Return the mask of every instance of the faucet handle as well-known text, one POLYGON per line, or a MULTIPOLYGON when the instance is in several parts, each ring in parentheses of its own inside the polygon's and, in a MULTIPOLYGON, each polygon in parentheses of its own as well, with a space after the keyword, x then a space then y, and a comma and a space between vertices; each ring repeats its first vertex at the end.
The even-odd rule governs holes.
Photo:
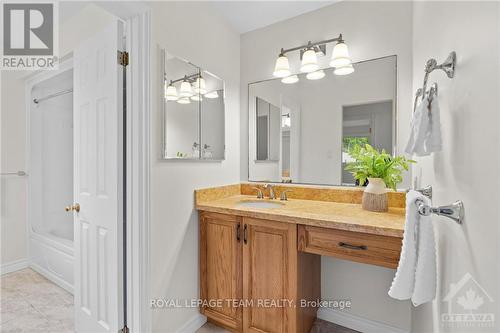
POLYGON ((264 197, 262 189, 258 187, 252 187, 252 188, 257 190, 258 191, 257 194, 257 198, 259 199, 263 199, 264 197))
POLYGON ((288 200, 287 193, 288 192, 293 192, 290 190, 283 190, 280 194, 280 200, 282 201, 286 201, 288 200))

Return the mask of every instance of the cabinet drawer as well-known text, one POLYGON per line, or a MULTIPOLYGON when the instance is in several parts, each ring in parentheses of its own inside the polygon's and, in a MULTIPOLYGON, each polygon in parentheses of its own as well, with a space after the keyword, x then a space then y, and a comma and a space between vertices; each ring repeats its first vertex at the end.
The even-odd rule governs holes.
POLYGON ((330 256, 353 261, 392 268, 396 268, 398 264, 402 243, 402 238, 385 236, 327 228, 299 225, 298 228, 298 247, 299 251, 316 254, 330 256))

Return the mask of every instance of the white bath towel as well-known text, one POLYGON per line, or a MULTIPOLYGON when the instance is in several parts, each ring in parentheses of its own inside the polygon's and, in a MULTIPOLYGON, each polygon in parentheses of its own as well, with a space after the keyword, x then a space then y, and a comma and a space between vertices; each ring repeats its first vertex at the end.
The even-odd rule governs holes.
POLYGON ((439 103, 436 95, 430 103, 428 115, 429 119, 429 123, 424 145, 425 147, 425 152, 428 154, 435 152, 438 152, 442 150, 442 136, 441 131, 440 112, 439 103))
POLYGON ((425 141, 428 136, 429 124, 428 100, 427 97, 419 104, 418 104, 412 117, 411 126, 410 136, 406 147, 405 152, 410 155, 424 156, 429 155, 425 148, 425 141))
POLYGON ((409 191, 406 198, 406 221, 404 231, 403 245, 397 270, 388 294, 393 298, 401 300, 411 299, 414 307, 433 300, 436 294, 436 255, 434 233, 431 217, 419 215, 415 201, 420 198, 425 204, 430 205, 430 200, 418 192, 414 191, 409 191))

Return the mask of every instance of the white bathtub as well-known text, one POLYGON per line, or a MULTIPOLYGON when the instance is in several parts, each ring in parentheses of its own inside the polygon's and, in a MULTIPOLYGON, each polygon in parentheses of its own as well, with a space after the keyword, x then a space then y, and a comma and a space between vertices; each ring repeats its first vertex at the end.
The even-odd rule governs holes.
POLYGON ((67 290, 73 293, 74 275, 73 213, 65 211, 64 207, 73 203, 73 101, 72 94, 57 94, 58 92, 67 91, 72 88, 73 80, 72 68, 67 64, 60 66, 60 71, 48 73, 42 73, 40 78, 31 83, 28 88, 31 93, 28 101, 29 105, 29 148, 28 197, 29 243, 29 257, 32 268, 67 290), (33 102, 34 98, 43 100, 38 103, 33 102), (44 98, 56 95, 57 97, 44 98))

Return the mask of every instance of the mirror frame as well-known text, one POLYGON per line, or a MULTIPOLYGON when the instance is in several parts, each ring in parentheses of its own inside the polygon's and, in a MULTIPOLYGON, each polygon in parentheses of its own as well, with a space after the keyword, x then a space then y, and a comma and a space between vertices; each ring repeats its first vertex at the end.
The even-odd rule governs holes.
MULTIPOLYGON (((399 77, 398 66, 398 58, 397 54, 393 54, 359 61, 351 63, 354 65, 360 64, 368 62, 390 58, 394 58, 395 64, 395 74, 394 97, 393 118, 392 125, 394 130, 392 134, 393 138, 392 149, 391 155, 395 157, 398 151, 398 114, 399 107, 398 90, 399 82, 398 75, 399 77)), ((247 88, 247 98, 248 124, 248 144, 247 148, 248 152, 247 171, 247 182, 256 183, 262 183, 263 181, 250 179, 250 169, 249 164, 252 159, 250 155, 251 134, 249 128, 253 117, 250 111, 250 85, 270 81, 281 80, 281 78, 277 78, 273 77, 273 78, 264 79, 248 83, 247 88)), ((309 183, 294 182, 285 184, 300 185, 326 186, 339 187, 356 187, 356 185, 332 184, 309 183)), ((263 160, 254 160, 257 163, 280 162, 279 161, 263 160)), ((283 184, 283 182, 271 181, 266 181, 266 183, 279 184, 283 184)), ((307 73, 298 72, 294 72, 289 75, 302 75, 307 73)), ((322 67, 321 70, 330 70, 334 67, 322 67)))
MULTIPOLYGON (((224 121, 222 125, 223 130, 222 132, 224 145, 222 158, 212 159, 201 158, 201 150, 200 153, 200 157, 196 158, 192 157, 184 158, 167 157, 166 119, 166 112, 167 112, 164 88, 164 75, 166 68, 166 58, 167 50, 159 44, 157 44, 159 64, 159 70, 160 74, 158 79, 159 93, 158 99, 160 104, 161 120, 161 148, 159 159, 162 161, 211 162, 221 162, 226 160, 226 114, 227 109, 226 104, 226 82, 218 76, 198 66, 187 60, 177 56, 174 56, 178 59, 197 68, 202 73, 209 74, 222 82, 223 91, 224 121)), ((202 140, 203 129, 202 116, 202 102, 200 100, 198 108, 198 139, 200 142, 200 147, 203 143, 202 140)))

